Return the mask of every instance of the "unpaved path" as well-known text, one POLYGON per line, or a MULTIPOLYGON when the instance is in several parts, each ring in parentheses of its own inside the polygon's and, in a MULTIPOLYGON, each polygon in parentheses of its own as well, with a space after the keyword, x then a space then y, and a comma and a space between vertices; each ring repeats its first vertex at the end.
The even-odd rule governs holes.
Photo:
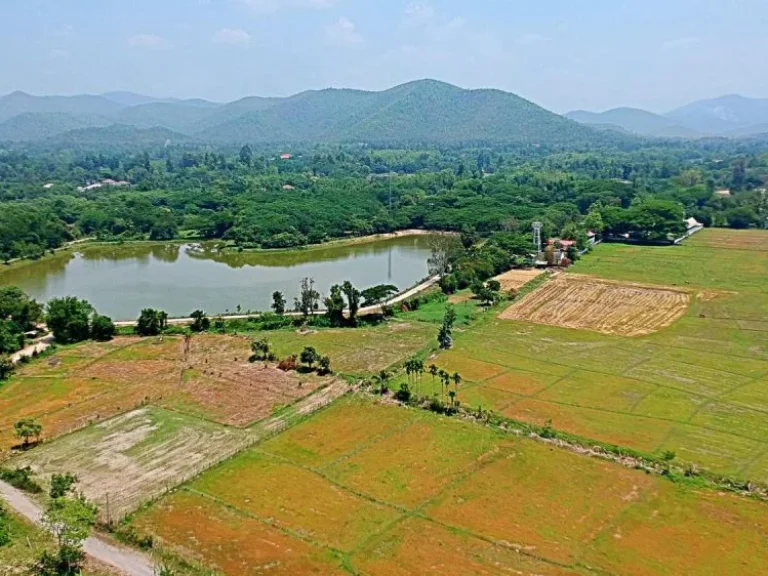
POLYGON ((11 362, 15 364, 19 362, 24 357, 32 357, 36 353, 41 353, 50 347, 53 342, 53 335, 48 335, 35 341, 21 350, 11 356, 11 362))
MULTIPOLYGON (((145 555, 137 552, 117 547, 96 536, 92 536, 85 540, 83 548, 87 555, 103 563, 116 568, 128 576, 154 576, 155 572, 151 559, 145 555)), ((33 523, 40 525, 43 513, 40 507, 23 493, 0 480, 0 498, 4 499, 13 510, 33 523)))

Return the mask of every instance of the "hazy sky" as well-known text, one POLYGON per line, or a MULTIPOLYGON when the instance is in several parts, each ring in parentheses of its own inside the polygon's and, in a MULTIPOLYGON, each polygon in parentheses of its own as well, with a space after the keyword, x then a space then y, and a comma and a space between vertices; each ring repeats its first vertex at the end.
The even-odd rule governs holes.
POLYGON ((311 88, 332 86, 379 89, 426 76, 468 87, 495 87, 517 93, 559 113, 575 108, 602 109, 626 104, 662 112, 695 99, 733 93, 768 98, 768 74, 764 73, 768 54, 768 0, 468 0, 145 0, 0 0, 0 94, 22 89, 35 94, 96 92, 128 90, 159 96, 201 97, 224 102, 247 95, 286 95, 311 88))

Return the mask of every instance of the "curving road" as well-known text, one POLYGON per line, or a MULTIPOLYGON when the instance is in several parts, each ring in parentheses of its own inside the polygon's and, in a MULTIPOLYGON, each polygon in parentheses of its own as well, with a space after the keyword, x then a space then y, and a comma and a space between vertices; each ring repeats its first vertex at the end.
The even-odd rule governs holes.
MULTIPOLYGON (((83 544, 83 550, 89 556, 105 564, 115 567, 127 576, 154 576, 155 572, 152 560, 144 554, 118 547, 96 536, 90 536, 83 544)), ((8 503, 9 507, 34 524, 41 525, 43 513, 39 505, 17 489, 5 483, 0 480, 0 497, 8 503)))
MULTIPOLYGON (((366 315, 380 312, 383 306, 393 306, 418 294, 437 284, 440 280, 440 276, 435 276, 400 294, 383 303, 370 306, 364 307, 359 310, 359 315, 366 315)), ((258 317, 258 314, 240 314, 236 315, 215 316, 217 319, 228 320, 246 320, 249 318, 258 317)), ((169 325, 184 325, 193 323, 195 319, 189 318, 176 318, 167 320, 169 325)), ((134 327, 137 323, 136 319, 127 321, 118 321, 113 323, 118 327, 134 327)), ((301 312, 287 312, 285 316, 300 316, 301 312)), ((321 314, 326 311, 318 309, 317 313, 321 314)))

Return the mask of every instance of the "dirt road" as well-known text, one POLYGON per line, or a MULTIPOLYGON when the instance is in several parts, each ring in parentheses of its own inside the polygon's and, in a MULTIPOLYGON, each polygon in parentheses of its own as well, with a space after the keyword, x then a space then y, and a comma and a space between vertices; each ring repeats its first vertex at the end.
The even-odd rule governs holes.
MULTIPOLYGON (((155 573, 153 563, 149 557, 133 551, 117 547, 97 537, 91 536, 84 542, 83 549, 87 555, 105 564, 115 567, 127 576, 154 576, 155 573)), ((28 520, 39 525, 42 517, 42 510, 37 504, 20 491, 5 483, 0 480, 0 498, 6 501, 9 507, 28 520)))
MULTIPOLYGON (((438 283, 440 279, 438 275, 415 286, 383 303, 370 306, 364 307, 359 310, 359 315, 363 315, 372 314, 380 312, 383 306, 393 306, 426 290, 438 283)), ((235 315, 216 316, 224 320, 246 320, 253 317, 258 317, 260 314, 239 314, 235 315)), ((192 324, 195 319, 189 318, 177 318, 168 320, 168 325, 181 325, 192 324)), ((137 320, 128 320, 126 321, 115 321, 116 327, 132 327, 137 324, 137 320)), ((287 312, 285 316, 301 316, 300 312, 287 312)), ((320 314, 325 312, 323 309, 316 312, 320 314)))
POLYGON ((37 352, 38 354, 50 347, 53 342, 53 336, 50 335, 37 340, 11 356, 11 362, 15 364, 19 362, 24 357, 32 357, 37 352))

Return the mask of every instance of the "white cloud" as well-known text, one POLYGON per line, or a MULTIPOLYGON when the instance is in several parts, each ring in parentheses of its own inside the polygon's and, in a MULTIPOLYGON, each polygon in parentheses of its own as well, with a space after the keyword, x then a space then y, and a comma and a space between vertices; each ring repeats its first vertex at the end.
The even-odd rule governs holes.
POLYGON ((402 20, 401 25, 406 28, 418 27, 425 26, 432 23, 435 18, 435 10, 429 3, 423 2, 413 2, 406 6, 405 13, 402 20))
POLYGON ((336 5, 339 0, 235 0, 246 5, 259 14, 271 14, 287 8, 327 9, 336 5))
POLYGON ((241 29, 235 29, 225 28, 215 32, 213 39, 216 43, 232 45, 245 47, 251 44, 251 36, 245 31, 241 29))
POLYGON ((128 38, 128 43, 131 47, 154 50, 159 50, 171 48, 171 45, 169 41, 155 34, 138 34, 128 38))
POLYGON ((337 22, 325 27, 326 39, 332 44, 339 46, 350 47, 362 44, 364 40, 363 36, 357 31, 357 27, 352 21, 345 17, 341 17, 337 22))

